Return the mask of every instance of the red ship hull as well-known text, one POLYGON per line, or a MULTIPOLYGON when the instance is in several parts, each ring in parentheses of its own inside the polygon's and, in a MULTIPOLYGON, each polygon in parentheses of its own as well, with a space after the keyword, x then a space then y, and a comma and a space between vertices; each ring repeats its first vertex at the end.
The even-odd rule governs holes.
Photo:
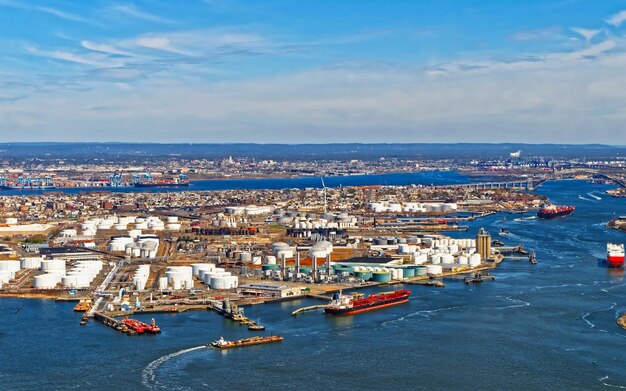
POLYGON ((402 290, 387 294, 370 295, 366 298, 354 300, 351 307, 347 308, 332 307, 330 306, 325 308, 325 313, 333 315, 352 315, 373 310, 384 308, 401 304, 407 303, 411 292, 407 290, 402 290))
POLYGON ((624 256, 608 256, 607 259, 607 265, 612 268, 620 268, 624 266, 624 256))

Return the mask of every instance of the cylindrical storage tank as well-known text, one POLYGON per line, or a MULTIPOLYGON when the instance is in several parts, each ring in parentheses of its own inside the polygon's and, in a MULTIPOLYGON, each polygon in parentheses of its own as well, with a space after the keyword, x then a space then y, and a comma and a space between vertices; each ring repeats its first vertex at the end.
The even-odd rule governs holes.
POLYGON ((130 236, 133 240, 135 239, 142 234, 142 231, 137 229, 131 229, 133 230, 129 230, 128 232, 129 238, 130 236))
POLYGON ((426 269, 427 274, 432 275, 438 275, 442 274, 443 270, 441 265, 428 265, 427 264, 426 269))
POLYGON ((276 257, 277 256, 269 255, 267 256, 266 257, 266 262, 264 262, 268 265, 275 265, 277 260, 276 257))
POLYGON ((469 257, 466 255, 460 255, 458 259, 458 263, 461 265, 468 265, 469 263, 469 257))
POLYGON ((213 278, 220 277, 230 276, 230 272, 220 272, 212 271, 214 272, 209 272, 204 274, 203 279, 204 284, 210 286, 213 278))
POLYGON ((252 254, 249 252, 245 251, 240 254, 240 261, 243 263, 248 263, 252 262, 252 254))
POLYGON ((41 265, 42 259, 41 257, 27 257, 23 258, 20 258, 20 267, 23 269, 40 269, 41 265))
POLYGON ((0 270, 0 282, 3 283, 7 283, 12 279, 15 277, 15 272, 10 271, 6 270, 0 270))
POLYGON ((34 276, 33 285, 35 289, 52 289, 56 288, 56 285, 61 282, 61 276, 57 274, 50 273, 46 273, 38 276, 34 276))
POLYGON ((455 254, 459 252, 459 246, 455 244, 453 244, 448 246, 448 252, 452 254, 455 254))
POLYGON ((365 281, 369 281, 372 277, 372 272, 368 271, 359 271, 355 272, 355 277, 358 278, 359 278, 365 281))
POLYGON ((409 245, 405 243, 402 243, 398 245, 398 254, 409 254, 410 252, 410 247, 409 245))
POLYGON ((65 272, 66 261, 64 260, 42 260, 41 265, 41 270, 47 272, 55 270, 57 271, 61 271, 65 272))
POLYGON ((166 229, 169 231, 178 231, 180 230, 182 225, 179 223, 169 223, 166 225, 166 229))
POLYGON ((481 258, 480 254, 476 253, 473 253, 469 258, 469 263, 470 267, 475 267, 479 266, 481 262, 481 258))
POLYGON ((158 282, 158 288, 159 290, 163 290, 167 289, 168 281, 167 277, 161 277, 158 282))
POLYGON ((167 218, 167 222, 170 223, 177 223, 179 220, 177 216, 168 216, 167 218))
POLYGON ((411 278, 415 276, 415 268, 411 267, 407 267, 402 269, 403 274, 402 277, 405 278, 411 278))
POLYGON ((387 272, 378 272, 378 271, 372 273, 372 280, 375 282, 383 283, 390 282, 392 277, 391 273, 387 272))
POLYGON ((422 276, 427 275, 427 267, 425 266, 419 266, 415 267, 415 275, 418 276, 422 276))
POLYGON ((454 256, 450 254, 444 254, 441 258, 441 263, 444 264, 453 264, 454 262, 454 256))
POLYGON ((175 279, 171 280, 172 289, 175 290, 181 290, 182 288, 183 280, 179 279, 175 279))
POLYGON ((293 250, 281 250, 276 252, 276 257, 277 259, 281 259, 284 256, 285 259, 293 258, 294 256, 293 250))
POLYGON ((4 261, 0 261, 0 270, 3 271, 18 272, 20 269, 20 261, 16 260, 2 260, 4 261))
POLYGON ((261 265, 262 263, 262 257, 260 256, 253 256, 251 261, 253 265, 261 265))
POLYGON ((442 254, 438 253, 434 253, 436 254, 432 254, 429 259, 432 264, 437 264, 441 263, 442 254))

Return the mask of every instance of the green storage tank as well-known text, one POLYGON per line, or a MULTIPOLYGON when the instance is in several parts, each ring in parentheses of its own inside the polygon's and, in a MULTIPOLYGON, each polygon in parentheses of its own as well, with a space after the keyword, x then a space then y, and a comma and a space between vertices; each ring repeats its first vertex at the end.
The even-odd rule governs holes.
POLYGON ((389 272, 373 272, 372 275, 372 280, 376 282, 383 283, 390 282, 391 280, 391 273, 389 272))
POLYGON ((312 268, 308 267, 301 267, 300 270, 300 272, 306 275, 307 275, 311 274, 312 270, 312 268))
POLYGON ((415 275, 418 276, 423 276, 427 275, 427 268, 424 266, 416 266, 415 269, 415 275))
POLYGON ((280 265, 270 264, 265 264, 267 265, 262 265, 262 269, 263 271, 270 270, 280 270, 280 265))
POLYGON ((406 267, 404 268, 403 269, 403 278, 411 278, 415 276, 415 268, 411 267, 406 267))
POLYGON ((368 271, 357 271, 359 272, 355 272, 355 277, 362 279, 365 281, 368 281, 372 279, 372 272, 368 271))

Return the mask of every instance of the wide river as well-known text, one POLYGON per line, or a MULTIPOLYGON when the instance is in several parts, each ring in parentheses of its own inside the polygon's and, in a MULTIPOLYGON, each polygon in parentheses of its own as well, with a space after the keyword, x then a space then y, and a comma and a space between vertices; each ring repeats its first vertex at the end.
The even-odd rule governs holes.
POLYGON ((607 241, 626 242, 626 235, 604 227, 613 214, 626 214, 626 200, 607 197, 601 193, 609 187, 577 181, 546 182, 538 191, 557 203, 576 205, 573 216, 554 220, 517 220, 518 215, 497 215, 472 223, 469 233, 454 234, 459 237, 474 235, 481 226, 509 245, 521 243, 537 252, 539 264, 533 265, 526 261, 507 261, 494 271, 496 281, 473 286, 464 285, 460 279, 445 279, 445 288, 406 286, 413 291, 411 303, 340 319, 313 312, 293 318, 289 313, 299 307, 320 302, 310 299, 247 308, 245 314, 267 326, 266 333, 285 336, 283 343, 222 352, 200 347, 222 335, 230 340, 250 336, 251 332, 208 311, 155 316, 164 333, 157 336, 127 337, 92 321, 85 328, 79 325, 80 315, 72 313, 72 305, 43 300, 2 299, 0 305, 0 385, 6 390, 226 390, 549 390, 600 390, 626 387, 626 332, 615 324, 617 316, 626 310, 626 290, 623 271, 608 270, 602 263, 607 241), (498 236, 499 228, 509 229, 510 236, 498 236), (592 191, 602 200, 589 196, 592 191))
MULTIPOLYGON (((215 179, 190 181, 190 187, 164 187, 146 188, 124 187, 117 188, 103 187, 61 188, 47 191, 35 190, 0 190, 0 196, 7 195, 42 194, 53 192, 59 193, 74 194, 84 192, 105 191, 131 193, 145 192, 153 193, 197 191, 231 190, 246 189, 257 189, 322 188, 322 179, 318 176, 309 176, 305 177, 283 178, 233 179, 215 179)), ((328 187, 382 185, 443 185, 448 184, 471 183, 470 179, 453 171, 424 171, 411 173, 390 173, 382 174, 324 177, 324 185, 328 187)))

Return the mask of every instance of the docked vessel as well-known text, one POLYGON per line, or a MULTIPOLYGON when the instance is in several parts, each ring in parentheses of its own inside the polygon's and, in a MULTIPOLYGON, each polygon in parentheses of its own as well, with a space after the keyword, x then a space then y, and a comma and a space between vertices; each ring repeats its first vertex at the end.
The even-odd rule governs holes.
POLYGON ((150 325, 147 324, 134 319, 125 318, 121 320, 121 323, 138 334, 150 333, 151 334, 157 334, 161 332, 161 331, 158 325, 157 326, 153 318, 150 325))
POLYGON ((325 313, 333 315, 350 315, 372 310, 400 304, 408 302, 411 291, 403 289, 395 291, 376 294, 372 294, 367 297, 357 293, 350 295, 334 294, 332 300, 325 308, 325 313))
POLYGON ((561 206, 549 204, 541 208, 537 214, 537 217, 545 219, 548 219, 570 215, 576 208, 573 206, 561 206))
POLYGON ((624 244, 607 243, 607 265, 612 268, 622 268, 624 265, 625 254, 624 251, 624 244))
POLYGON ((151 174, 143 174, 145 175, 135 176, 132 186, 144 188, 159 187, 189 187, 189 182, 185 174, 180 174, 177 178, 169 179, 161 179, 155 180, 151 174))
POLYGON ((283 341, 284 338, 280 336, 270 336, 266 337, 256 336, 248 338, 235 341, 227 341, 222 337, 218 340, 214 341, 209 345, 207 347, 211 346, 220 349, 224 349, 240 347, 271 343, 279 342, 283 341))
POLYGON ((92 304, 91 300, 80 300, 76 305, 74 308, 74 311, 79 312, 85 312, 90 310, 92 305, 92 304))

